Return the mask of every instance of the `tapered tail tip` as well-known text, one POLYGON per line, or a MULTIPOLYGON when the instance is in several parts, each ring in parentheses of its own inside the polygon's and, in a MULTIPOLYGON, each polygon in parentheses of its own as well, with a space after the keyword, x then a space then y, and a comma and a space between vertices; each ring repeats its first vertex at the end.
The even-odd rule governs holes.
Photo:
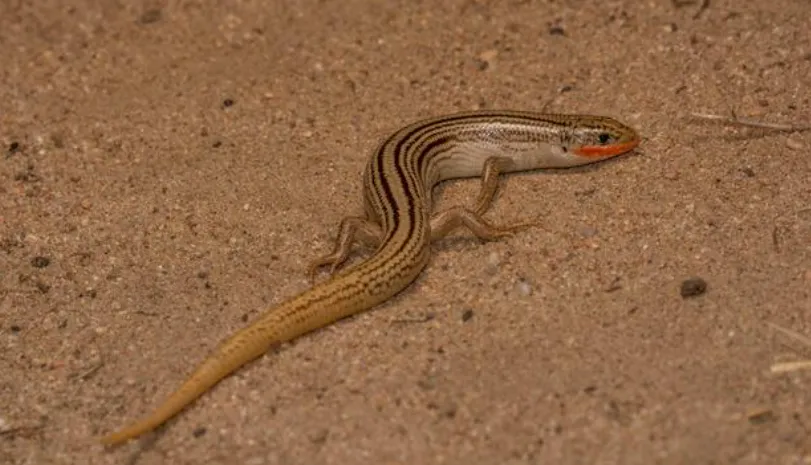
POLYGON ((98 438, 98 441, 102 444, 106 446, 117 446, 122 444, 126 442, 131 439, 133 439, 142 434, 141 431, 129 428, 120 430, 98 438))

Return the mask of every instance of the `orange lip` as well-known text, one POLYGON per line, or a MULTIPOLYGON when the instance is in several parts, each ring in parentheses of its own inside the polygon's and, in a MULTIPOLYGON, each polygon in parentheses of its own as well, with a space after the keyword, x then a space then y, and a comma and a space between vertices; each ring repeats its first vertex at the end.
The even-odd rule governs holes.
POLYGON ((601 158, 615 156, 629 151, 635 148, 639 144, 640 140, 638 138, 628 142, 608 145, 599 145, 583 146, 573 151, 575 154, 586 157, 601 158))

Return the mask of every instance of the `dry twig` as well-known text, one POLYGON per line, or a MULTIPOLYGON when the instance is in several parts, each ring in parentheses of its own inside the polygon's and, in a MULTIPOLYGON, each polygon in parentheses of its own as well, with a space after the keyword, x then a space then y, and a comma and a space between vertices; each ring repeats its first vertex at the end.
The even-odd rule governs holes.
POLYGON ((810 338, 790 329, 782 327, 776 324, 768 322, 766 324, 785 335, 790 337, 798 341, 811 348, 811 338, 810 338))
MULTIPOLYGON (((770 371, 773 373, 782 373, 796 371, 804 369, 811 369, 811 360, 802 360, 798 361, 776 363, 770 366, 770 371)), ((811 338, 790 329, 782 327, 776 324, 768 322, 766 324, 785 335, 804 344, 811 349, 811 338)))
POLYGON ((811 360, 800 360, 802 361, 784 362, 778 363, 771 365, 770 370, 773 373, 782 373, 796 371, 804 369, 811 369, 811 360))
POLYGON ((748 118, 737 117, 734 113, 731 117, 707 113, 691 113, 692 117, 704 120, 715 121, 725 124, 756 128, 793 132, 811 130, 811 125, 791 125, 787 124, 771 123, 748 118))

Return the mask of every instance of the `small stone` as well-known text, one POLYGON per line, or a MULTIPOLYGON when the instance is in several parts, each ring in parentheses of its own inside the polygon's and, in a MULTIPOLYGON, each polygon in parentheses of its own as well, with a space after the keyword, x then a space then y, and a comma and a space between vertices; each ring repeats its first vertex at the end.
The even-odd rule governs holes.
POLYGON ((203 426, 199 427, 198 427, 193 430, 192 435, 196 438, 198 438, 204 436, 207 432, 207 428, 203 426))
POLYGON ((500 266, 501 262, 501 258, 499 254, 494 251, 489 254, 485 268, 485 272, 490 275, 494 275, 498 273, 500 266))
POLYGON ((565 36, 566 34, 564 28, 560 25, 554 24, 556 25, 551 25, 548 30, 549 34, 552 35, 565 36))
POLYGON ((477 62, 478 66, 481 71, 485 71, 492 66, 498 54, 498 51, 494 49, 490 49, 479 54, 477 62))
POLYGON ((48 257, 40 256, 35 256, 31 261, 32 266, 36 268, 43 268, 47 267, 50 263, 50 259, 48 257))
POLYGON ((474 311, 471 309, 467 309, 463 311, 462 316, 462 322, 466 322, 470 320, 474 315, 474 311))
POLYGON ((154 23, 162 19, 162 10, 157 8, 153 9, 150 9, 146 11, 140 16, 139 21, 142 24, 149 24, 154 23))
POLYGON ((526 280, 522 279, 520 279, 516 286, 519 293, 524 296, 528 296, 532 294, 532 287, 526 280))
POLYGON ((786 139, 786 147, 792 150, 799 151, 804 149, 804 145, 801 141, 797 139, 792 136, 791 136, 786 139))
POLYGON ((697 296, 705 293, 707 288, 707 284, 705 280, 699 277, 692 277, 683 281, 681 285, 680 293, 683 298, 688 298, 697 296))
POLYGON ((756 425, 765 423, 771 421, 775 420, 775 414, 771 409, 765 408, 752 408, 747 413, 747 418, 750 424, 756 425))
POLYGON ((35 285, 40 292, 44 294, 49 292, 51 287, 50 285, 42 281, 38 280, 37 280, 35 284, 35 285))

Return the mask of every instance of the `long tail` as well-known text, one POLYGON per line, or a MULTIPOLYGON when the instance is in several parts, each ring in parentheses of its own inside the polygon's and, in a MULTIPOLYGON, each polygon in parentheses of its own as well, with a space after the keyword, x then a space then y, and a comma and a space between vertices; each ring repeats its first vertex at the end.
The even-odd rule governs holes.
MULTIPOLYGON (((261 356, 273 347, 341 319, 372 307, 387 299, 404 288, 416 277, 427 262, 427 247, 422 247, 416 260, 401 260, 390 263, 390 253, 379 252, 368 259, 344 271, 265 312, 253 323, 237 332, 222 343, 213 352, 170 397, 152 413, 131 425, 99 439, 103 444, 115 445, 139 436, 156 428, 177 414, 224 378, 249 362, 261 356), (379 281, 385 284, 381 291, 364 283, 363 276, 376 274, 379 281)), ((400 250, 393 245, 391 250, 400 250)))
POLYGON ((278 307, 251 325, 237 332, 219 346, 212 355, 202 362, 189 378, 162 404, 154 412, 129 426, 101 438, 102 444, 115 445, 139 436, 156 428, 177 414, 224 378, 242 366, 264 354, 275 345, 281 343, 275 330, 278 326, 272 321, 278 314, 278 307))

